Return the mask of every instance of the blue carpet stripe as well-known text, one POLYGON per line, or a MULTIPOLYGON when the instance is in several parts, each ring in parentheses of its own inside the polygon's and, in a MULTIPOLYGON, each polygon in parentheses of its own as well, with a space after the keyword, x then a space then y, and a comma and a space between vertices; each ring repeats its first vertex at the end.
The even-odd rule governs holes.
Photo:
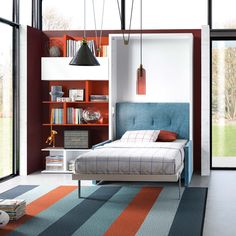
POLYGON ((105 204, 107 200, 109 200, 113 195, 119 191, 121 187, 112 187, 108 186, 110 187, 101 187, 92 194, 87 198, 85 199, 78 205, 72 209, 61 218, 41 233, 38 235, 43 236, 50 236, 54 235, 59 236, 68 236, 72 234, 79 228, 101 207, 105 204))
POLYGON ((73 236, 84 235, 100 236, 103 235, 110 226, 128 205, 139 191, 140 191, 140 187, 123 187, 112 197, 93 215, 76 231, 74 232, 73 236))
POLYGON ((15 187, 0 194, 0 199, 12 199, 17 197, 39 186, 37 185, 19 185, 15 187))
POLYGON ((190 187, 192 188, 186 188, 184 193, 183 194, 177 211, 173 222, 169 233, 169 236, 190 236, 188 235, 195 236, 201 236, 202 234, 205 211, 205 208, 207 196, 207 188, 196 188, 190 187))
MULTIPOLYGON (((78 194, 77 190, 76 190, 71 193, 59 201, 54 204, 50 207, 20 226, 14 231, 9 234, 9 236, 17 236, 21 235, 28 236, 34 236, 38 235, 54 223, 79 204, 84 200, 82 198, 78 200, 78 194)), ((88 196, 98 189, 98 185, 93 187, 83 187, 83 196, 88 196)))
POLYGON ((151 209, 136 235, 139 236, 147 235, 150 236, 157 236, 155 235, 161 236, 168 235, 169 231, 179 204, 178 193, 178 188, 176 187, 169 186, 165 187, 164 187, 158 198, 151 209))

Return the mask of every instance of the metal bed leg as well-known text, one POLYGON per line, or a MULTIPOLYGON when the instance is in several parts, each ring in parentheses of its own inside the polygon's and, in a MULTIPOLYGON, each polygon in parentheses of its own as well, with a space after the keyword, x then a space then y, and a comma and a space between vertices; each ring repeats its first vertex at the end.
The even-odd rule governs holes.
POLYGON ((181 197, 181 175, 179 175, 178 183, 179 193, 179 201, 181 197))
POLYGON ((81 198, 81 180, 78 180, 78 198, 81 198))

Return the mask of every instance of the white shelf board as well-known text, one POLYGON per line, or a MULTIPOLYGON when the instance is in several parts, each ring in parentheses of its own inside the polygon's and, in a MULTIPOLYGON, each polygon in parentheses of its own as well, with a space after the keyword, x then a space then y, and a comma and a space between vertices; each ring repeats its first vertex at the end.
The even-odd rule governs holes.
POLYGON ((61 174, 62 173, 67 174, 71 174, 75 172, 71 171, 63 171, 65 170, 59 171, 54 171, 50 170, 52 171, 48 170, 44 170, 40 172, 45 174, 50 173, 51 174, 52 173, 56 173, 54 174, 60 173, 61 174))
POLYGON ((82 151, 86 152, 91 150, 93 149, 65 149, 61 147, 57 147, 59 148, 55 147, 56 148, 51 147, 49 147, 41 149, 41 151, 61 151, 72 152, 77 151, 84 152, 82 151))

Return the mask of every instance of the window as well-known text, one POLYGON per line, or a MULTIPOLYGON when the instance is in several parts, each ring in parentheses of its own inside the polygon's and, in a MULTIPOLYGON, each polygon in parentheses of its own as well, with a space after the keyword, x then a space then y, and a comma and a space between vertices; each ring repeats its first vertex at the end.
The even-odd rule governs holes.
POLYGON ((13 11, 12 13, 13 5, 13 0, 0 0, 0 17, 4 18, 10 21, 14 20, 13 19, 13 11))
MULTIPOLYGON (((51 0, 43 0, 42 5, 42 18, 43 30, 80 30, 84 29, 84 0, 69 0, 65 1, 51 0)), ((103 29, 120 29, 120 22, 116 0, 105 0, 104 12, 103 29)), ((86 30, 95 29, 94 20, 92 0, 86 2, 86 30)), ((101 27, 101 20, 102 12, 103 0, 94 0, 95 7, 96 23, 98 31, 101 27)))
POLYGON ((1 37, 0 52, 0 179, 17 173, 17 166, 16 160, 18 156, 16 150, 19 150, 16 146, 17 131, 15 127, 17 126, 17 116, 16 112, 17 108, 17 100, 15 95, 18 90, 18 78, 18 62, 17 58, 18 54, 18 32, 19 26, 16 22, 18 21, 18 0, 10 1, 5 1, 1 0, 0 3, 0 18, 0 33, 1 37), (10 7, 9 2, 12 3, 10 12, 10 7), (8 19, 10 14, 13 18, 8 19), (15 13, 13 16, 13 12, 15 13))
POLYGON ((235 0, 223 0, 225 1, 219 0, 216 0, 212 1, 212 29, 236 29, 236 23, 235 4, 235 0))
POLYGON ((213 40, 212 43, 212 167, 229 167, 233 168, 236 167, 236 151, 235 147, 236 129, 236 59, 236 40, 213 40))

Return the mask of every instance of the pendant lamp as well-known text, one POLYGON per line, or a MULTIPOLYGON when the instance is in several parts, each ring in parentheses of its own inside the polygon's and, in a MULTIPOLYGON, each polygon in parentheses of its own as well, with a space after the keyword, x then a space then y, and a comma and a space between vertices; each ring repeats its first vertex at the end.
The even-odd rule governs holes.
POLYGON ((146 93, 146 71, 143 67, 142 62, 142 0, 140 0, 140 65, 138 69, 137 70, 136 90, 136 94, 141 95, 145 95, 146 93))
POLYGON ((70 62, 69 65, 82 66, 98 66, 100 65, 98 61, 91 51, 87 44, 85 28, 86 28, 86 0, 84 0, 84 34, 81 47, 79 49, 76 53, 75 55, 70 62))

